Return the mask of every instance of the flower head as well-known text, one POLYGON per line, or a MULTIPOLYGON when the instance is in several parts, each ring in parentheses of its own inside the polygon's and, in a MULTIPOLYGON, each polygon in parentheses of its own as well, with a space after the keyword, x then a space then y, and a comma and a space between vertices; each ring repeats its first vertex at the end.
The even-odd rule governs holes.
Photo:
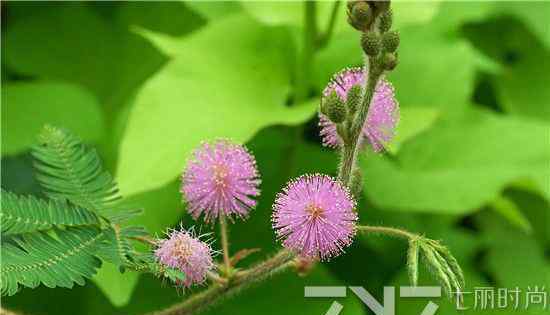
POLYGON ((215 267, 212 256, 213 252, 209 244, 200 240, 200 237, 194 237, 193 231, 180 230, 174 230, 170 232, 167 239, 160 240, 154 253, 160 263, 171 268, 175 268, 181 271, 185 274, 185 278, 181 284, 185 287, 189 287, 194 284, 199 284, 204 282, 207 272, 215 267))
MULTIPOLYGON (((377 152, 382 151, 387 143, 391 141, 395 134, 396 126, 399 120, 399 106, 394 97, 394 91, 392 85, 382 78, 378 83, 371 103, 368 111, 367 118, 363 127, 362 133, 368 140, 373 149, 377 152)), ((323 92, 323 97, 327 97, 334 90, 342 100, 346 101, 348 92, 352 86, 357 85, 363 86, 365 82, 365 72, 360 68, 353 68, 349 69, 345 69, 337 74, 327 86, 323 92)), ((321 131, 320 132, 325 146, 336 148, 341 146, 343 142, 336 129, 336 125, 332 122, 324 115, 319 113, 321 131)))
POLYGON ((257 202, 251 198, 260 194, 258 187, 260 183, 259 175, 254 158, 243 146, 224 140, 219 140, 212 143, 203 143, 194 153, 194 158, 189 164, 182 177, 182 185, 181 190, 188 205, 188 211, 195 219, 203 213, 206 221, 224 215, 230 217, 234 215, 243 218, 247 217, 249 210, 255 206, 257 202))
POLYGON ((355 202, 346 188, 330 177, 325 175, 304 175, 290 182, 277 197, 273 206, 274 212, 272 218, 274 228, 279 239, 283 240, 283 246, 298 253, 303 256, 324 260, 342 253, 344 248, 351 244, 355 231, 355 223, 357 216, 353 210, 355 206, 355 202))

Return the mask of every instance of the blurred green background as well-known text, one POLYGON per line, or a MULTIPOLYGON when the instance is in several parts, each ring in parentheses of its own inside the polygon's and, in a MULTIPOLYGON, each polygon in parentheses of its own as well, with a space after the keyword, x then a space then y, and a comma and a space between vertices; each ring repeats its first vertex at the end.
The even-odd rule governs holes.
MULTIPOLYGON (((159 236, 168 226, 198 224, 186 216, 178 189, 178 177, 191 151, 201 140, 226 137, 245 143, 256 156, 263 180, 259 205, 248 221, 235 224, 231 230, 231 248, 262 248, 262 252, 246 259, 246 265, 278 248, 270 225, 271 203, 287 179, 308 172, 336 173, 337 153, 320 146, 315 112, 320 92, 333 73, 344 67, 362 64, 357 32, 347 25, 343 4, 340 8, 333 35, 324 47, 312 48, 304 39, 304 2, 194 2, 39 2, 2 2, 2 163, 2 187, 17 193, 40 194, 28 152, 39 130, 46 123, 68 128, 98 149, 107 167, 115 174, 124 195, 145 208, 145 214, 135 221, 159 236)), ((550 287, 550 87, 550 2, 398 2, 393 2, 394 26, 401 34, 398 68, 389 75, 402 109, 399 136, 384 155, 367 154, 361 161, 366 182, 358 210, 363 223, 404 227, 447 243, 465 270, 469 291, 485 286, 507 288, 550 287)), ((358 237, 346 254, 316 267, 308 277, 283 274, 211 310, 211 314, 324 314, 332 299, 303 299, 303 285, 361 285, 380 298, 383 286, 406 282, 405 262, 406 244, 377 237, 358 237)), ((75 289, 24 289, 15 296, 1 300, 5 307, 33 314, 139 314, 166 306, 201 288, 182 293, 147 275, 120 273, 107 263, 93 280, 75 289)), ((475 311, 472 293, 466 297, 467 314, 548 314, 539 306, 515 309, 475 311)), ((427 299, 400 300, 396 314, 420 314, 427 299)), ((326 30, 333 2, 316 3, 317 26, 320 32, 326 30)), ((357 298, 338 299, 345 307, 341 314, 369 314, 357 298)), ((455 314, 454 305, 443 299, 436 299, 441 314, 455 314)), ((423 284, 435 284, 425 269, 421 271, 423 284)))

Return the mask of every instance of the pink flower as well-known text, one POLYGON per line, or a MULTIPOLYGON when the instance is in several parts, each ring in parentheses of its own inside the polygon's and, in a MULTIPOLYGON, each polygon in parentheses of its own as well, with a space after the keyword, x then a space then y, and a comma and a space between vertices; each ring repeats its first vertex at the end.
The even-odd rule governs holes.
POLYGON ((242 218, 247 217, 250 209, 256 205, 256 201, 251 198, 260 195, 258 187, 260 183, 259 175, 254 157, 242 146, 225 140, 219 140, 212 143, 203 143, 194 153, 194 158, 189 164, 182 177, 182 185, 181 190, 187 203, 188 212, 196 219, 203 213, 206 221, 224 215, 229 217, 233 214, 242 218))
POLYGON ((181 284, 185 287, 189 287, 194 284, 200 284, 204 282, 207 272, 214 268, 214 263, 212 257, 212 250, 209 244, 200 240, 200 237, 194 237, 192 232, 189 231, 183 230, 174 230, 169 233, 169 238, 158 241, 158 246, 154 253, 160 263, 169 267, 178 269, 185 274, 185 278, 181 284))
MULTIPOLYGON (((383 150, 386 144, 392 140, 395 134, 396 126, 399 120, 399 106, 394 97, 394 91, 392 85, 383 78, 378 83, 377 87, 368 111, 367 118, 363 127, 363 138, 366 136, 374 151, 379 152, 383 150)), ((345 69, 334 76, 323 92, 323 98, 335 91, 341 100, 345 101, 349 90, 352 86, 357 85, 365 86, 365 75, 363 69, 359 68, 353 68, 349 69, 345 69)), ((324 115, 319 113, 321 131, 320 132, 325 146, 336 148, 341 146, 343 142, 336 130, 336 125, 332 122, 324 115)))
POLYGON ((281 193, 277 195, 273 208, 272 222, 278 238, 283 241, 283 246, 303 256, 324 260, 342 253, 345 247, 350 245, 355 234, 355 223, 357 216, 354 210, 356 203, 346 188, 328 176, 327 175, 305 175, 288 183, 281 193))

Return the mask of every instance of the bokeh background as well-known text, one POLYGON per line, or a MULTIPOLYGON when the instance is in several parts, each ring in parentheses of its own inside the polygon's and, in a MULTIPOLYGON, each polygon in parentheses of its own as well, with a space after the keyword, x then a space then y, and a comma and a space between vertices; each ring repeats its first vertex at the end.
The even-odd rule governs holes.
MULTIPOLYGON (((315 111, 321 90, 336 70, 362 64, 357 32, 346 24, 344 4, 340 8, 332 37, 325 45, 311 45, 304 34, 304 2, 8 2, 1 2, 2 20, 2 162, 2 187, 18 193, 41 195, 33 174, 29 148, 45 122, 72 130, 100 152, 107 168, 115 174, 124 195, 145 209, 145 214, 135 221, 157 235, 181 222, 184 226, 201 225, 187 216, 178 191, 178 177, 193 147, 206 138, 228 137, 246 144, 256 156, 263 180, 261 201, 248 220, 231 227, 231 248, 263 248, 244 262, 244 266, 278 249, 270 224, 271 204, 277 191, 291 178, 307 172, 335 173, 338 155, 320 145, 315 111)), ((520 288, 524 292, 536 286, 550 288, 550 234, 549 225, 550 173, 550 2, 402 2, 394 1, 394 28, 400 31, 399 67, 387 77, 393 83, 402 109, 398 137, 384 155, 366 154, 360 162, 364 172, 364 193, 358 206, 362 222, 403 227, 443 241, 457 257, 465 271, 469 292, 478 287, 520 288)), ((303 285, 361 285, 380 298, 383 286, 407 282, 405 268, 406 244, 380 237, 358 237, 346 254, 316 267, 306 278, 290 273, 276 277, 212 310, 210 314, 324 314, 332 299, 303 299, 303 285)), ((73 289, 25 289, 13 297, 2 299, 3 306, 30 314, 141 314, 170 304, 197 290, 181 293, 148 275, 122 274, 106 263, 95 279, 73 289)), ((524 310, 524 293, 518 310, 474 310, 473 295, 466 295, 467 314, 547 314, 540 305, 524 310)), ((323 2, 315 4, 318 32, 326 30, 334 2, 323 2)), ((400 300, 396 314, 419 314, 427 299, 400 300)), ((344 306, 343 314, 369 314, 357 298, 338 299, 344 306)), ((455 314, 454 306, 444 299, 435 299, 444 314, 455 314)), ((421 270, 422 284, 435 284, 426 270, 421 270)))

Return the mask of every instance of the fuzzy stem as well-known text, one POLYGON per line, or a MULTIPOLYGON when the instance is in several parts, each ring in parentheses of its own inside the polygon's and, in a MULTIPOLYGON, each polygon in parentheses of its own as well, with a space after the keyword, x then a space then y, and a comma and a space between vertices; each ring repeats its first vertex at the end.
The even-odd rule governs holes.
POLYGON ((226 284, 214 284, 207 289, 190 297, 186 300, 180 303, 174 305, 162 311, 151 313, 148 315, 183 315, 196 314, 214 305, 225 298, 230 297, 247 286, 264 280, 270 276, 288 269, 292 264, 293 254, 285 250, 281 250, 276 255, 253 267, 248 270, 236 274, 233 279, 226 284))
POLYGON ((220 215, 220 227, 221 241, 225 271, 226 276, 230 276, 232 269, 229 253, 228 231, 226 219, 224 215, 220 215))
POLYGON ((352 180, 352 175, 353 171, 356 166, 358 154, 361 149, 362 135, 362 130, 368 114, 369 107, 375 93, 376 86, 383 72, 378 65, 372 58, 368 58, 368 75, 364 91, 363 101, 355 118, 352 123, 348 142, 344 144, 342 151, 342 159, 339 174, 339 179, 345 186, 350 187, 352 180))
POLYGON ((421 236, 417 234, 404 230, 396 228, 381 226, 357 226, 357 230, 360 232, 370 233, 377 234, 383 234, 391 236, 408 240, 412 240, 420 238, 421 236))

